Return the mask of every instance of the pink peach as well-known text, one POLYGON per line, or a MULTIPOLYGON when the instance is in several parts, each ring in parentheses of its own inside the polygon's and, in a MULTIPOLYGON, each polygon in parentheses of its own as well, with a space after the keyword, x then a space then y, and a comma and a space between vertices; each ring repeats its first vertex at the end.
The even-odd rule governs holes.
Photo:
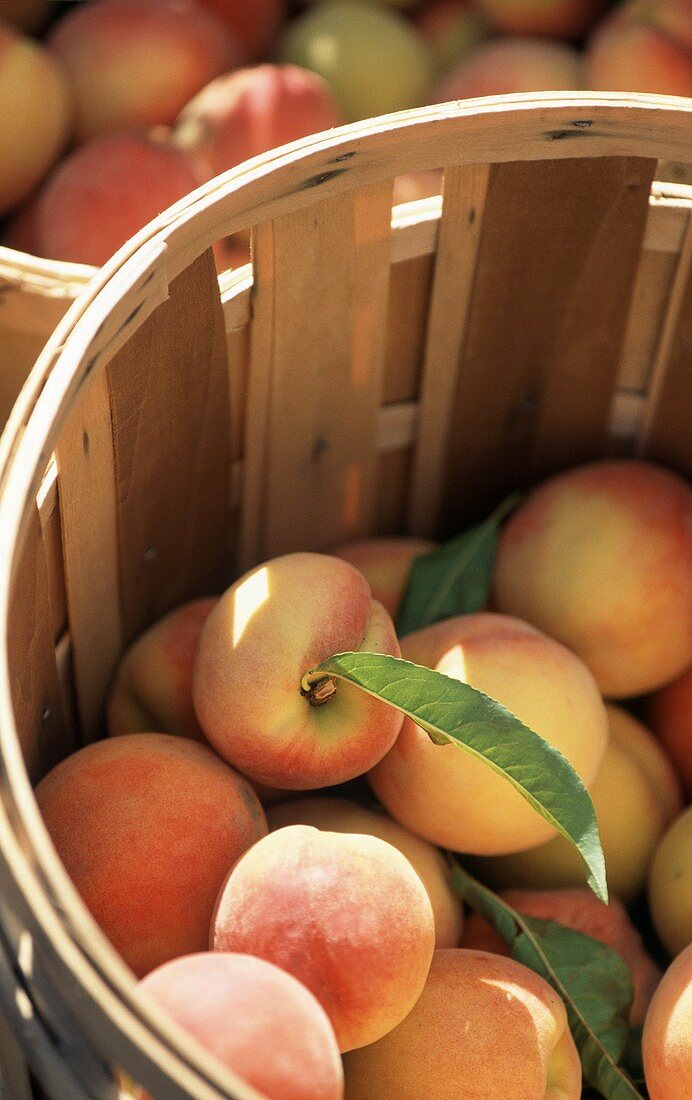
POLYGON ((583 87, 584 80, 580 55, 574 48, 558 41, 524 37, 509 37, 490 40, 475 47, 434 86, 427 98, 429 104, 492 95, 537 91, 576 89, 583 87))
POLYGON ((692 984, 692 943, 672 963, 665 972, 652 1001, 644 1025, 642 1037, 642 1049, 645 1080, 650 1100, 692 1100, 692 984))
MULTIPOLYGON (((156 969, 139 983, 138 989, 198 1041, 200 1045, 269 1100, 340 1100, 343 1095, 343 1070, 333 1030, 322 1007, 308 989, 289 974, 263 959, 243 954, 212 952, 180 957, 156 969)), ((137 1100, 148 1100, 148 1094, 139 1091, 137 1100)))
POLYGON ((314 796, 273 805, 266 812, 270 830, 296 824, 307 825, 333 832, 361 833, 378 837, 397 848, 410 862, 423 882, 431 902, 435 921, 435 947, 458 947, 464 921, 463 906, 459 895, 452 890, 450 882, 451 873, 443 854, 435 847, 406 829, 386 814, 375 809, 370 809, 344 798, 314 796))
POLYGON ((494 954, 457 948, 436 951, 424 991, 405 1021, 378 1042, 345 1055, 346 1100, 421 1100, 422 1096, 437 1100, 496 1100, 513 1097, 529 1100, 578 1100, 581 1095, 581 1062, 569 1030, 564 1003, 550 985, 521 963, 494 954))
POLYGON ((76 107, 75 137, 80 141, 129 128, 172 123, 186 102, 209 81, 241 62, 241 52, 230 31, 216 16, 188 0, 92 0, 70 9, 53 27, 48 38, 49 45, 69 76, 76 107))
MULTIPOLYGON (((606 748, 608 732, 605 708, 592 677, 581 661, 563 646, 522 621, 498 614, 484 613, 453 617, 402 638, 403 657, 462 681, 497 700, 568 758, 588 788, 594 783, 606 748)), ((408 717, 393 748, 369 774, 371 786, 390 814, 408 828, 434 843, 454 850, 488 855, 521 851, 555 835, 555 831, 506 780, 485 763, 455 745, 437 745, 408 717)))
POLYGON ((686 669, 692 659, 692 487, 685 479, 654 463, 629 459, 588 463, 551 478, 538 487, 512 515, 501 533, 494 575, 495 600, 499 611, 522 617, 574 650, 590 668, 604 694, 616 698, 651 692, 686 669))
POLYGON ((65 758, 36 787, 36 799, 57 852, 92 915, 138 978, 176 956, 206 949, 216 896, 229 869, 242 853, 267 832, 265 815, 251 786, 208 748, 183 738, 151 733, 131 735, 94 743, 65 758))
POLYGON ((216 750, 243 773, 270 786, 304 790, 338 783, 366 772, 391 747, 401 727, 402 714, 350 684, 325 678, 316 696, 317 685, 305 697, 301 692, 302 677, 335 653, 354 650, 399 655, 399 646, 390 617, 371 597, 367 581, 353 566, 330 555, 296 552, 275 558, 253 569, 229 588, 211 613, 202 631, 193 676, 193 703, 203 731, 216 750))
POLYGON ((217 601, 217 597, 207 597, 184 604, 159 619, 132 643, 121 659, 109 695, 107 707, 108 732, 110 736, 150 731, 164 732, 201 741, 205 740, 192 706, 192 677, 194 661, 202 627, 217 601))
POLYGON ((372 1043, 397 1025, 409 1013, 423 989, 434 950, 434 920, 429 898, 419 877, 402 853, 378 837, 318 830, 306 825, 282 827, 257 843, 236 863, 221 891, 212 927, 212 943, 215 950, 247 952, 274 963, 300 979, 315 995, 327 1012, 342 1051, 372 1043))
POLYGON ((585 63, 588 87, 613 91, 646 92, 688 96, 692 95, 692 8, 687 0, 626 0, 614 8, 597 26, 587 44, 585 63))
POLYGON ((101 266, 132 236, 165 209, 183 198, 197 186, 197 180, 185 157, 168 143, 165 135, 158 132, 133 131, 105 136, 86 143, 61 162, 45 182, 35 200, 33 218, 33 228, 38 254, 44 257, 101 266))
POLYGON ((349 562, 363 573, 370 585, 373 597, 383 605, 392 617, 396 618, 409 578, 414 560, 434 549, 437 544, 429 540, 403 536, 384 538, 370 538, 350 541, 333 548, 331 553, 349 562))
POLYGON ((185 107, 177 121, 173 136, 175 144, 187 154, 201 180, 209 179, 246 160, 284 144, 342 124, 344 120, 333 99, 327 84, 317 74, 293 65, 264 64, 231 72, 217 78, 201 90, 185 107))

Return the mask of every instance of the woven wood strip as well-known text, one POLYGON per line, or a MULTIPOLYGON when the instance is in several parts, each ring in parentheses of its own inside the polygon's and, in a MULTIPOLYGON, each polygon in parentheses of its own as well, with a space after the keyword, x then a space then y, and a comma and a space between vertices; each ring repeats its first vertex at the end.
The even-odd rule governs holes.
POLYGON ((118 522, 120 584, 124 642, 128 642, 158 616, 192 596, 221 590, 230 574, 230 442, 228 385, 223 316, 212 254, 205 253, 170 284, 169 298, 150 315, 109 364, 108 373, 112 410, 118 522))
POLYGON ((491 170, 476 279, 456 397, 446 482, 445 529, 454 530, 518 486, 527 485, 552 472, 601 453, 606 437, 610 407, 645 224, 654 162, 631 158, 495 165, 491 170))

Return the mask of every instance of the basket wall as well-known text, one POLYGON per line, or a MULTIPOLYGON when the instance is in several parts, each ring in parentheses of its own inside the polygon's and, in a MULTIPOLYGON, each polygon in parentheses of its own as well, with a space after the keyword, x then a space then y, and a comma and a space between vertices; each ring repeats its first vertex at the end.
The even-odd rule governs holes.
POLYGON ((36 987, 25 973, 30 998, 65 1009, 65 1049, 87 1043, 83 1063, 97 1095, 105 1095, 97 1061, 120 1062, 147 1083, 165 1081, 169 1096, 224 1096, 216 1076, 136 1003, 130 981, 66 884, 32 804, 29 785, 67 753, 101 733, 103 698, 122 648, 155 618, 188 597, 219 591, 250 564, 299 547, 323 551, 344 538, 392 532, 442 536, 487 513, 509 492, 582 460, 614 454, 647 456, 692 477, 692 190, 654 182, 659 158, 692 161, 692 104, 659 97, 531 97, 412 112, 308 140, 230 172, 193 204, 182 202, 107 265, 52 338, 11 417, 0 454, 7 563, 2 602, 6 643, 6 682, 0 692, 3 750, 8 773, 0 827, 7 952, 20 951, 10 915, 25 922, 45 972, 36 987), (444 196, 392 209, 392 180, 404 170, 442 167, 444 196), (252 226, 253 264, 218 280, 209 246, 223 233, 252 226), (77 972, 76 994, 64 977, 77 972))

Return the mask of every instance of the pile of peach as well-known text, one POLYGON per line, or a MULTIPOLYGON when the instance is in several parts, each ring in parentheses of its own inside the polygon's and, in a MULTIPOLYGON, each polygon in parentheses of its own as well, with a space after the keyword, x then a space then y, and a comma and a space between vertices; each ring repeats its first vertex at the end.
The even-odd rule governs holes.
POLYGON ((541 977, 515 960, 489 924, 465 909, 451 886, 449 851, 521 913, 554 920, 608 944, 620 954, 632 974, 631 1027, 643 1026, 643 1061, 649 1100, 685 1100, 692 1086, 692 805, 692 669, 692 485, 654 463, 613 459, 578 467, 541 484, 520 503, 501 529, 487 609, 434 623, 399 638, 394 624, 415 560, 434 546, 411 538, 369 539, 322 554, 296 553, 269 560, 238 579, 226 592, 178 607, 150 627, 123 655, 108 697, 107 738, 84 747, 53 769, 37 786, 36 797, 55 847, 90 912, 139 980, 142 990, 215 1057, 271 1100, 577 1100, 583 1087, 581 1065, 561 997, 541 977), (350 683, 305 675, 337 652, 391 653, 469 684, 500 702, 568 759, 593 796, 612 899, 607 906, 586 889, 584 868, 570 847, 500 774, 455 745, 436 745, 409 717, 350 683), (644 943, 633 917, 645 913, 644 943))
MULTIPOLYGON (((5 244, 51 259, 101 265, 148 221, 203 183, 247 159, 293 140, 351 121, 436 102, 500 93, 589 88, 692 96, 692 7, 689 0, 170 0, 89 0, 70 6, 45 0, 2 0, 0 22, 0 218, 6 218, 5 244)), ((218 248, 219 267, 233 266, 248 259, 246 241, 218 248)), ((401 185, 400 199, 420 196, 438 185, 420 177, 401 185)))

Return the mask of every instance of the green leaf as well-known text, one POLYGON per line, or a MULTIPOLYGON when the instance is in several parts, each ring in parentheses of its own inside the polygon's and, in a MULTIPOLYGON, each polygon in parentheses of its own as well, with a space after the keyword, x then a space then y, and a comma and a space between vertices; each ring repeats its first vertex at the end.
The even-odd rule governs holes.
POLYGON ((436 744, 454 744, 482 760, 511 783, 539 814, 576 846, 587 868, 589 885, 601 900, 608 901, 605 868, 593 804, 585 787, 570 763, 560 752, 531 730, 502 705, 466 683, 399 658, 375 653, 343 653, 332 656, 304 677, 303 690, 329 679, 343 679, 400 710, 418 724, 436 744))
POLYGON ((585 1080, 608 1100, 642 1100, 642 1096, 626 1072, 618 1063, 625 1053, 629 1036, 627 1018, 633 995, 630 971, 617 952, 599 941, 553 922, 522 915, 470 875, 454 860, 451 885, 471 907, 489 921, 510 947, 513 958, 532 969, 551 984, 564 1001, 571 1031, 580 1055, 585 1080))
POLYGON ((487 519, 431 551, 414 560, 396 623, 397 632, 400 637, 447 617, 479 611, 487 602, 501 524, 521 499, 521 494, 514 494, 501 503, 487 519))

